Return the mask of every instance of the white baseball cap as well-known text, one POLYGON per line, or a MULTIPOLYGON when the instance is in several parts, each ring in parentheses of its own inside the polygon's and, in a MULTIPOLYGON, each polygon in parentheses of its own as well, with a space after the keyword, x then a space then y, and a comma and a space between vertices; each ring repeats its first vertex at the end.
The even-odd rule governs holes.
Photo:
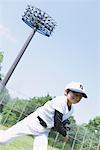
POLYGON ((80 93, 82 94, 84 98, 87 98, 87 95, 84 88, 82 83, 76 82, 72 82, 68 84, 65 88, 65 90, 69 90, 80 93))

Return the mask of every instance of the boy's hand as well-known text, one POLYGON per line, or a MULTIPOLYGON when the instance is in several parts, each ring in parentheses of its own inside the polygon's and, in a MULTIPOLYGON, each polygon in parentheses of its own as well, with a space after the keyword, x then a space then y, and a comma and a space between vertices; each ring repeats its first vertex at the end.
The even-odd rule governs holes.
POLYGON ((64 140, 66 143, 69 139, 69 136, 67 134, 64 138, 64 140))

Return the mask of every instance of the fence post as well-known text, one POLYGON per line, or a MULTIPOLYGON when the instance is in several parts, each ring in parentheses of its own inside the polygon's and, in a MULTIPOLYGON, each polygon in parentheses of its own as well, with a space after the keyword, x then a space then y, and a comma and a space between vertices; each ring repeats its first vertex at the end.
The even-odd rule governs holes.
POLYGON ((75 143, 77 138, 77 135, 79 131, 79 127, 78 126, 75 136, 73 143, 71 150, 74 150, 75 143))

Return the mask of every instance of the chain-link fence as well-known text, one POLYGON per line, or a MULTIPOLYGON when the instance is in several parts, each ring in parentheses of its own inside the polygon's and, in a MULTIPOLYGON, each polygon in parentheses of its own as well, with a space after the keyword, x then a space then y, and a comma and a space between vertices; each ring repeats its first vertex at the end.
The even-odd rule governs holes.
MULTIPOLYGON (((85 127, 79 126, 71 123, 70 128, 71 126, 71 129, 68 134, 69 134, 69 140, 68 142, 64 142, 62 137, 59 133, 52 131, 51 132, 49 138, 49 143, 52 147, 52 150, 55 148, 57 148, 61 150, 100 150, 100 131, 98 132, 91 132, 85 127)), ((20 93, 21 92, 16 92, 16 90, 13 90, 9 88, 10 94, 9 93, 7 89, 3 89, 5 90, 0 94, 0 119, 1 125, 5 126, 7 121, 11 123, 12 120, 11 117, 16 120, 15 121, 14 123, 16 123, 29 114, 25 112, 26 108, 28 113, 28 109, 32 109, 33 111, 37 109, 40 105, 39 103, 34 104, 29 107, 28 105, 30 102, 30 98, 24 94, 20 93), (17 98, 20 102, 21 101, 20 99, 21 99, 26 103, 21 103, 23 104, 19 107, 16 106, 16 100, 17 98), (5 105, 7 110, 6 115, 6 117, 2 118, 2 114, 5 107, 5 105), (13 112, 17 112, 18 117, 14 116, 14 113, 12 115, 12 111, 13 112), (18 97, 27 97, 24 99, 22 98, 19 99, 18 97), (7 104, 10 102, 10 105, 7 104)))

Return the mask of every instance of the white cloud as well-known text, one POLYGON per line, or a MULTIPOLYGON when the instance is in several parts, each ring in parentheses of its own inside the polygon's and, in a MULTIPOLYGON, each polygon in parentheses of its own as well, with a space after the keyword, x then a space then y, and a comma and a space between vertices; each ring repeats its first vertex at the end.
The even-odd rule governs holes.
POLYGON ((0 24, 0 36, 4 36, 2 37, 6 38, 12 42, 15 43, 16 41, 15 37, 14 37, 9 29, 10 28, 5 27, 4 25, 0 24))

